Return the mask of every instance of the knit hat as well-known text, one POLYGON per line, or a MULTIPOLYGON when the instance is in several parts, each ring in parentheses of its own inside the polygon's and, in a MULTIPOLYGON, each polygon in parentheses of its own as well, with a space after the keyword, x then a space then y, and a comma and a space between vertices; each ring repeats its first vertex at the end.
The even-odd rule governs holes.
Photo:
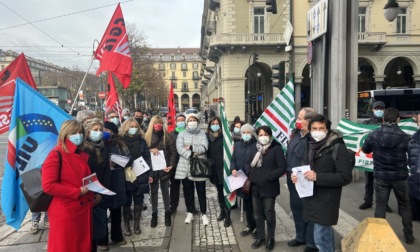
POLYGON ((250 131, 253 136, 256 136, 255 129, 248 123, 246 124, 245 124, 242 126, 240 131, 241 131, 242 134, 245 131, 250 131))
POLYGON ((130 114, 130 110, 128 108, 124 108, 122 111, 122 115, 129 114, 130 114))
POLYGON ((199 116, 198 115, 194 113, 189 113, 191 114, 186 114, 186 120, 188 123, 189 118, 192 117, 196 118, 199 123, 199 116))
POLYGON ((375 101, 372 106, 373 109, 378 108, 376 107, 385 108, 385 106, 384 102, 380 101, 375 101))
POLYGON ((111 130, 114 134, 118 134, 118 128, 114 123, 107 121, 105 121, 104 124, 104 128, 107 129, 111 130))

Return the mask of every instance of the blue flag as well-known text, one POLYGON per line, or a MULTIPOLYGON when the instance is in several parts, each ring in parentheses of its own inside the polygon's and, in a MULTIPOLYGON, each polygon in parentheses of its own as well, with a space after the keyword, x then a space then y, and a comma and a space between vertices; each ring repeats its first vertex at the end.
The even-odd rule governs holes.
POLYGON ((71 119, 71 116, 66 113, 60 108, 39 93, 19 78, 17 78, 16 83, 8 140, 4 175, 2 185, 1 206, 6 219, 6 223, 16 229, 19 229, 24 219, 29 208, 24 196, 19 187, 21 183, 20 175, 32 169, 41 167, 52 148, 56 145, 59 129, 65 120, 71 119))

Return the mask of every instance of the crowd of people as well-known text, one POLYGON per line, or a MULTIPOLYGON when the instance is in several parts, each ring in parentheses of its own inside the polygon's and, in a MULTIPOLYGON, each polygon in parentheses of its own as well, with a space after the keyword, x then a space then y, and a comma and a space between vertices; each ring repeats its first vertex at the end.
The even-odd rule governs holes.
MULTIPOLYGON (((49 154, 42 168, 42 185, 45 192, 53 196, 53 200, 44 218, 44 227, 49 228, 48 251, 108 251, 110 240, 117 245, 127 244, 126 236, 141 234, 140 219, 145 208, 144 199, 146 194, 150 194, 152 214, 149 227, 156 228, 158 221, 158 199, 159 187, 162 193, 165 226, 172 226, 171 215, 176 212, 179 204, 181 183, 187 211, 184 224, 190 224, 198 212, 203 226, 208 226, 206 185, 207 181, 216 186, 219 206, 217 221, 223 221, 224 228, 232 225, 231 210, 224 199, 223 127, 220 118, 214 115, 204 119, 208 124, 207 129, 200 126, 200 116, 196 114, 177 115, 175 131, 169 133, 162 117, 158 115, 151 117, 140 110, 131 111, 125 110, 121 122, 117 111, 108 111, 105 116, 105 122, 95 117, 95 112, 81 109, 74 120, 65 121, 60 128, 57 144, 49 154), (199 178, 191 176, 190 159, 195 156, 206 157, 214 161, 211 178, 199 178), (97 174, 98 182, 117 194, 112 196, 97 194, 90 191, 81 183, 83 178, 93 173, 97 174), (137 177, 132 170, 133 162, 142 157, 151 169, 137 177), (167 166, 162 170, 153 170, 152 156, 163 155, 167 166), (109 158, 114 154, 125 156, 129 160, 124 167, 109 158), (195 190, 198 198, 199 210, 195 204, 195 190)), ((304 251, 335 251, 335 242, 333 226, 338 222, 342 188, 352 181, 352 164, 341 133, 331 128, 331 121, 311 108, 302 108, 296 119, 296 124, 286 152, 275 139, 270 127, 262 126, 257 129, 236 117, 230 128, 234 144, 230 165, 232 176, 237 176, 242 171, 250 180, 250 190, 237 189, 237 195, 241 197, 246 215, 246 226, 240 235, 244 237, 251 236, 255 240, 252 244, 253 250, 264 246, 268 252, 275 248, 276 213, 275 208, 276 199, 280 194, 280 177, 286 175, 290 198, 290 204, 297 236, 286 244, 290 247, 306 245, 304 251), (314 183, 313 196, 300 198, 295 185, 301 178, 314 183), (309 165, 309 170, 299 177, 294 168, 309 165)), ((376 193, 376 203, 375 218, 386 218, 387 205, 391 189, 395 191, 404 229, 405 241, 408 245, 414 242, 412 219, 420 220, 420 154, 420 129, 411 137, 400 130, 397 123, 399 119, 397 110, 393 108, 384 109, 383 103, 373 108, 383 113, 374 113, 376 122, 382 126, 369 134, 362 148, 365 153, 373 152, 374 180, 367 183, 366 189, 376 193), (374 189, 368 189, 368 183, 374 184, 374 189), (407 162, 411 168, 410 176, 407 170, 407 162)), ((33 213, 31 233, 38 232, 41 213, 33 213)), ((366 196, 363 209, 373 206, 373 196, 366 196)), ((420 123, 420 115, 416 119, 420 123)))

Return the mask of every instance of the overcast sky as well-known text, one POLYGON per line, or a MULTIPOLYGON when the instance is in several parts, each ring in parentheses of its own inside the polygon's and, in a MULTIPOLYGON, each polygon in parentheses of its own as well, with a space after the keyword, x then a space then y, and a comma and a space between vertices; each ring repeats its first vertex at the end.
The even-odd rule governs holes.
MULTIPOLYGON (((26 55, 62 66, 71 67, 76 66, 86 71, 91 60, 93 41, 101 39, 118 3, 116 0, 0 0, 0 49, 22 52, 26 55), (27 23, 33 21, 33 25, 27 23), (39 20, 49 19, 44 21, 39 20)), ((134 23, 140 31, 146 35, 148 44, 153 48, 184 47, 200 47, 201 18, 203 11, 203 0, 121 0, 121 7, 126 23, 134 23)), ((92 69, 96 70, 99 64, 95 59, 92 69)))

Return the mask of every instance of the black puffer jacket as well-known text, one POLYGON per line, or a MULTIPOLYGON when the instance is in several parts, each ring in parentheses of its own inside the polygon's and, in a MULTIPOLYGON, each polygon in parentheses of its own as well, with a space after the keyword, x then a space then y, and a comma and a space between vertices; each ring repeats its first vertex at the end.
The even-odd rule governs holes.
POLYGON ((176 164, 178 159, 178 155, 175 144, 175 141, 171 135, 169 133, 165 139, 165 144, 164 141, 164 136, 158 134, 154 132, 152 135, 151 146, 150 144, 150 149, 156 148, 159 150, 163 150, 167 167, 172 166, 172 170, 170 172, 166 172, 162 170, 156 171, 153 172, 153 176, 154 180, 153 183, 157 182, 157 178, 161 181, 165 181, 171 177, 172 173, 174 173, 176 164))
POLYGON ((251 169, 255 169, 250 176, 251 184, 251 193, 253 197, 265 198, 266 197, 277 197, 280 193, 280 186, 279 179, 286 171, 286 162, 283 150, 280 144, 273 140, 269 148, 268 148, 263 156, 262 166, 253 168, 251 169))
POLYGON ((408 179, 409 186, 410 196, 418 200, 420 200, 420 130, 417 130, 417 131, 412 137, 408 145, 408 160, 410 168, 410 175, 408 179))
POLYGON ((311 169, 316 172, 316 180, 314 183, 314 189, 312 197, 303 198, 303 214, 304 220, 328 226, 332 225, 336 225, 338 221, 342 187, 350 183, 352 179, 352 167, 348 157, 348 152, 343 140, 338 132, 331 131, 325 144, 315 153, 311 169), (335 162, 332 156, 332 152, 334 144, 339 144, 337 151, 337 156, 335 162))
POLYGON ((224 183, 224 172, 223 168, 224 164, 223 157, 223 136, 221 133, 216 137, 210 136, 208 132, 207 135, 209 142, 208 148, 207 155, 208 158, 214 161, 214 163, 212 169, 212 176, 210 179, 211 183, 215 185, 224 183))
POLYGON ((407 179, 408 175, 407 162, 407 148, 410 136, 404 132, 394 123, 383 123, 380 128, 377 129, 370 133, 366 139, 362 147, 362 151, 368 154, 373 152, 374 177, 386 181, 399 181, 407 179))
POLYGON ((139 195, 140 194, 149 193, 149 183, 148 181, 149 177, 153 177, 153 173, 151 161, 150 152, 145 140, 139 135, 136 135, 132 137, 126 134, 124 137, 124 141, 128 148, 131 156, 132 160, 136 160, 138 158, 142 157, 146 162, 150 168, 150 170, 140 175, 136 179, 133 183, 126 181, 127 191, 130 192, 134 192, 139 195))
MULTIPOLYGON (((253 138, 247 142, 245 142, 242 140, 235 142, 230 165, 230 170, 238 170, 236 171, 242 170, 248 177, 251 170, 250 164, 257 151, 256 144, 256 140, 253 138)), ((242 188, 238 188, 240 189, 236 190, 238 196, 246 199, 250 199, 250 196, 242 192, 242 188)))

